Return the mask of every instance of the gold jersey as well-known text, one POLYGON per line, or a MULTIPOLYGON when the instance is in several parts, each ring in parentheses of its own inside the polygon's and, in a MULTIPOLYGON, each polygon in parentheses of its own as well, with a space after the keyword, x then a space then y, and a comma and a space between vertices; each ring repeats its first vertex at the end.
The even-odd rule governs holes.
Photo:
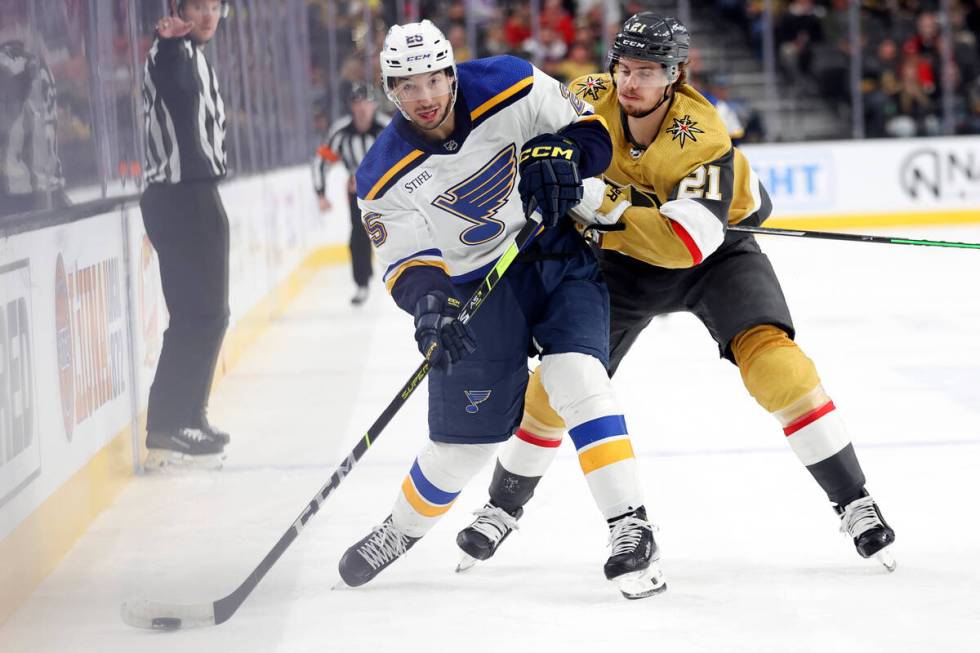
POLYGON ((626 229, 603 233, 600 244, 603 249, 614 250, 650 264, 670 268, 686 268, 697 264, 721 245, 726 224, 736 224, 751 217, 753 225, 761 223, 771 211, 771 202, 744 155, 732 145, 727 128, 713 105, 689 85, 681 85, 675 92, 659 133, 645 150, 631 142, 610 74, 579 77, 570 86, 572 92, 593 105, 596 113, 606 119, 613 144, 612 162, 604 175, 606 183, 627 191, 630 204, 620 219, 626 229))

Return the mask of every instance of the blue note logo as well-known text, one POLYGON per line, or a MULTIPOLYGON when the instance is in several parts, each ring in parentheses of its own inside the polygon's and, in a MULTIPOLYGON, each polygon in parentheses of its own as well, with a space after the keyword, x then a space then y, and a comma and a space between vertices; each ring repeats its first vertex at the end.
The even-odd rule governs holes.
POLYGON ((459 235, 461 242, 467 245, 476 245, 490 241, 503 233, 505 227, 504 222, 493 218, 508 201, 514 186, 517 167, 516 146, 512 143, 496 154, 490 161, 474 174, 442 193, 431 204, 472 224, 459 235))
POLYGON ((492 391, 490 390, 464 390, 467 399, 470 403, 465 407, 465 411, 470 414, 476 414, 479 410, 479 405, 490 398, 492 391))

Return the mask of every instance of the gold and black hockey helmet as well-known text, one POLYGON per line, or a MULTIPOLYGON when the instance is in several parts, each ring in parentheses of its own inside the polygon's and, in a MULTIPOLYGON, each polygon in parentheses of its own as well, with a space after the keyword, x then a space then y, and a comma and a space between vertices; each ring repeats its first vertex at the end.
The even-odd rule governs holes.
POLYGON ((688 61, 690 38, 687 28, 676 18, 658 16, 651 12, 641 12, 630 17, 616 36, 611 49, 609 65, 610 73, 621 57, 626 57, 659 63, 670 69, 688 61))

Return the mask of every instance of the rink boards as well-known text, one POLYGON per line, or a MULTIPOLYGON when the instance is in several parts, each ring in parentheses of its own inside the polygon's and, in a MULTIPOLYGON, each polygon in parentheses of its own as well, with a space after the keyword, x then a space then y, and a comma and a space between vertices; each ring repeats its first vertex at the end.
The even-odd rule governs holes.
MULTIPOLYGON (((139 206, 134 203, 92 218, 19 234, 3 240, 0 249, 0 588, 0 624, 57 563, 98 514, 109 505, 133 473, 139 471, 146 402, 168 317, 160 283, 156 254, 143 228, 139 206)), ((346 249, 332 244, 346 239, 346 217, 318 213, 305 167, 225 183, 220 191, 230 220, 230 326, 215 376, 219 378, 302 286, 315 268, 345 259, 346 249)))

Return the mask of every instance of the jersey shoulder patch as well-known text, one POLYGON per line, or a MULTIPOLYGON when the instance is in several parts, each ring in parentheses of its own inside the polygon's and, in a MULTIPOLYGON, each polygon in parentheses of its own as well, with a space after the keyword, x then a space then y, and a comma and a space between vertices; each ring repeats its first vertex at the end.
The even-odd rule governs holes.
POLYGON ((383 130, 372 147, 368 151, 355 173, 357 195, 360 199, 371 200, 379 198, 402 177, 425 160, 429 155, 413 147, 400 136, 395 128, 395 122, 391 121, 383 130))
POLYGON ((590 103, 595 104, 613 92, 613 86, 611 78, 608 73, 586 75, 573 80, 569 86, 571 92, 580 98, 590 103))
POLYGON ((502 55, 464 62, 457 66, 460 90, 465 98, 474 125, 529 94, 533 85, 534 69, 529 62, 510 55, 502 55))

